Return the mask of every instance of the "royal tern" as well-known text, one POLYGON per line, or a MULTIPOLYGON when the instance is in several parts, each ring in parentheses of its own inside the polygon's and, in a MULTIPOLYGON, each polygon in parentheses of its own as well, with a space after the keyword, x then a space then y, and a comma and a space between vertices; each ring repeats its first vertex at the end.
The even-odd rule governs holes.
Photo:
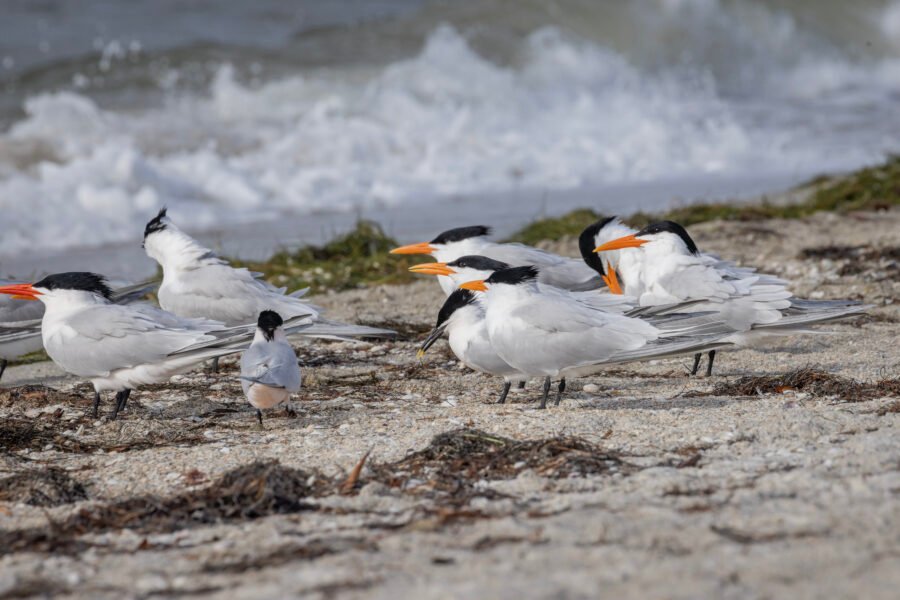
POLYGON ((131 390, 142 385, 163 382, 203 361, 240 351, 253 335, 254 327, 227 327, 222 323, 205 319, 182 318, 147 304, 113 304, 111 291, 102 275, 83 272, 53 274, 33 284, 19 284, 0 287, 0 293, 23 299, 40 300, 45 306, 41 329, 44 348, 53 361, 67 372, 90 380, 95 390, 94 411, 96 416, 102 391, 116 391, 116 402, 112 418, 124 407, 131 390))
POLYGON ((504 403, 513 382, 524 382, 527 378, 500 358, 491 345, 487 332, 484 316, 484 311, 472 290, 457 289, 449 295, 440 310, 435 327, 420 347, 418 354, 420 358, 446 331, 451 350, 462 363, 476 371, 504 378, 504 385, 498 403, 504 403))
POLYGON ((546 377, 540 408, 545 408, 551 378, 560 378, 556 401, 558 405, 567 377, 591 374, 612 363, 659 358, 721 347, 728 344, 719 339, 730 331, 705 318, 695 325, 689 321, 674 321, 671 327, 664 329, 645 320, 593 308, 570 295, 543 293, 537 284, 538 270, 531 265, 497 271, 485 280, 466 282, 461 288, 483 293, 482 301, 485 311, 485 322, 491 346, 504 361, 519 372, 530 377, 546 377))
MULTIPOLYGON (((42 349, 40 325, 44 310, 43 304, 0 294, 0 380, 9 361, 42 349)), ((121 303, 133 302, 143 297, 155 287, 155 282, 144 282, 113 289, 112 297, 114 302, 121 303)), ((0 286, 14 285, 19 282, 0 280, 0 286)))
MULTIPOLYGON (((614 266, 623 293, 636 298, 641 307, 691 300, 703 300, 693 310, 714 312, 730 326, 735 334, 728 339, 738 346, 752 345, 770 335, 801 333, 810 325, 833 321, 863 313, 867 307, 849 300, 829 301, 797 300, 787 288, 788 283, 777 277, 757 272, 751 268, 741 267, 712 255, 701 253, 693 239, 681 225, 670 221, 661 221, 621 236, 623 226, 617 224, 614 237, 602 227, 593 232, 585 231, 581 236, 594 239, 594 252, 600 254, 617 253, 603 261, 614 266)), ((710 351, 706 374, 711 375, 716 351, 710 351)), ((697 374, 701 356, 696 354, 692 374, 697 374)), ((591 244, 583 239, 582 252, 591 244)))
POLYGON ((243 390, 250 404, 255 408, 260 426, 262 426, 262 409, 267 409, 286 404, 289 412, 293 412, 290 403, 290 395, 299 392, 301 385, 301 372, 295 352, 288 341, 283 326, 283 319, 275 311, 265 310, 260 313, 254 337, 250 346, 241 356, 241 373, 240 377, 243 390))
POLYGON ((165 207, 145 227, 143 246, 147 254, 161 265, 164 277, 158 294, 160 306, 178 316, 192 318, 196 317, 216 320, 231 326, 255 323, 259 313, 265 310, 273 310, 287 319, 308 315, 315 323, 298 334, 303 336, 343 339, 362 336, 373 337, 391 336, 395 333, 388 330, 342 323, 325 319, 320 314, 320 309, 299 299, 307 289, 286 294, 286 288, 277 288, 258 278, 258 274, 232 266, 178 228, 167 215, 165 207))
MULTIPOLYGON (((443 263, 451 262, 463 256, 472 255, 482 255, 514 266, 533 265, 540 269, 539 280, 543 283, 570 290, 590 290, 602 287, 602 281, 593 270, 577 259, 559 256, 549 252, 517 243, 495 243, 487 239, 491 230, 485 226, 469 226, 446 230, 431 241, 403 246, 392 250, 392 254, 426 254, 443 263)), ((439 276, 438 281, 447 296, 456 288, 451 280, 444 276, 439 276)))

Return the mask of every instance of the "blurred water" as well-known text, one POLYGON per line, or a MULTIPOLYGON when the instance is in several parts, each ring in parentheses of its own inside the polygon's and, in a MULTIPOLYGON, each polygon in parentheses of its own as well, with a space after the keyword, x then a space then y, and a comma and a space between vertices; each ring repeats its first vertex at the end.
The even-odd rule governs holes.
POLYGON ((571 205, 594 205, 621 212, 710 197, 736 197, 782 187, 821 172, 854 168, 900 149, 900 2, 655 0, 596 2, 587 0, 355 1, 274 2, 212 1, 13 0, 3 4, 0 35, 0 271, 29 273, 67 253, 91 263, 113 248, 137 246, 144 222, 164 203, 184 226, 222 239, 225 252, 261 253, 344 227, 361 213, 396 223, 400 235, 420 236, 448 223, 463 224, 483 220, 480 198, 490 198, 493 217, 513 227, 541 212, 556 213, 571 205))

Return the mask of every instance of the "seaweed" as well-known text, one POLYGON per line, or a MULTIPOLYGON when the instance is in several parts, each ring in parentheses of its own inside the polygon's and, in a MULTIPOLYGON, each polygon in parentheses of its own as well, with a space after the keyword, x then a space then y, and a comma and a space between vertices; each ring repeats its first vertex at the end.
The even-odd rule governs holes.
POLYGON ((900 396, 900 379, 883 379, 874 383, 867 383, 808 368, 800 368, 781 375, 767 376, 745 376, 733 382, 718 383, 708 395, 723 396, 751 396, 792 391, 804 391, 818 397, 836 396, 846 401, 857 402, 888 396, 900 396))
POLYGON ((34 506, 51 507, 77 502, 88 498, 85 488, 81 483, 74 479, 64 470, 52 466, 38 471, 23 471, 0 480, 0 501, 22 503, 34 506))
POLYGON ((435 436, 426 448, 415 452, 396 462, 373 465, 371 469, 373 478, 393 488, 397 488, 409 493, 439 494, 456 501, 467 501, 474 496, 496 497, 498 493, 479 488, 479 482, 512 479, 528 468, 545 477, 560 478, 631 471, 632 467, 614 453, 578 437, 556 437, 547 439, 519 441, 472 429, 458 429, 435 436))
POLYGON ((128 529, 143 533, 161 533, 217 523, 252 520, 273 514, 293 513, 318 508, 306 499, 322 493, 324 482, 317 484, 320 479, 316 473, 281 466, 277 461, 258 461, 229 471, 207 487, 168 498, 147 495, 135 497, 111 503, 91 505, 82 508, 63 521, 46 527, 0 532, 0 555, 18 551, 75 552, 90 544, 79 539, 83 534, 128 529))

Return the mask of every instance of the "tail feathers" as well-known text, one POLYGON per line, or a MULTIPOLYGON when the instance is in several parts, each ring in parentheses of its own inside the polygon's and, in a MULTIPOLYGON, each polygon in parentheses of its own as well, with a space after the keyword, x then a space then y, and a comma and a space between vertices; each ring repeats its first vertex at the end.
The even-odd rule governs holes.
POLYGON ((643 306, 637 307, 625 313, 626 316, 633 317, 638 317, 661 316, 683 311, 686 309, 707 301, 704 299, 694 299, 681 302, 659 305, 643 306))
POLYGON ((801 326, 827 323, 865 314, 873 306, 860 304, 848 305, 844 304, 828 308, 822 307, 814 309, 798 309, 793 306, 787 310, 783 318, 773 323, 754 325, 753 330, 760 330, 795 329, 801 326))
POLYGON ((720 335, 685 338, 673 338, 661 339, 650 343, 639 349, 621 352, 616 354, 607 362, 616 363, 650 360, 661 358, 690 354, 728 347, 733 344, 722 339, 720 335))
MULTIPOLYGON (((189 353, 206 348, 216 348, 227 349, 236 351, 244 348, 251 342, 256 330, 256 324, 246 324, 205 332, 210 338, 175 351, 168 356, 174 356, 189 353)), ((302 315, 287 319, 283 326, 287 334, 307 326, 311 321, 311 315, 302 315)))
POLYGON ((385 338, 391 338, 396 336, 396 331, 360 325, 355 325, 324 319, 320 319, 315 322, 291 332, 286 328, 288 335, 294 336, 311 337, 347 341, 362 337, 385 338))

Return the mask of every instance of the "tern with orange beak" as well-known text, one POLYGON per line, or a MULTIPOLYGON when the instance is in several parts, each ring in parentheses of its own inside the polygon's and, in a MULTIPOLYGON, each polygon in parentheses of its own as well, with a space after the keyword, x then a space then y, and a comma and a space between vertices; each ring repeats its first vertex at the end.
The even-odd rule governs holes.
MULTIPOLYGON (((419 254, 430 255, 439 263, 447 263, 468 255, 481 255, 513 266, 532 265, 540 269, 539 280, 543 283, 569 290, 593 290, 603 286, 603 282, 593 270, 577 259, 564 257, 542 250, 521 244, 491 242, 488 238, 491 232, 490 228, 485 226, 470 226, 446 230, 430 241, 395 248, 391 253, 396 254, 419 254)), ((445 294, 449 295, 456 287, 446 275, 435 273, 445 294)))
MULTIPOLYGON (((22 296, 8 295, 0 295, 0 380, 3 375, 9 360, 13 360, 27 354, 39 351, 43 346, 41 336, 41 319, 44 313, 44 305, 40 302, 29 302, 33 298, 27 294, 22 296)), ((144 296, 155 288, 156 282, 145 282, 114 289, 112 295, 113 301, 119 303, 133 302, 144 296)), ((0 286, 15 288, 26 284, 0 280, 0 286)))
POLYGON ((542 293, 537 283, 538 271, 532 265, 495 271, 488 279, 466 282, 460 289, 481 292, 486 329, 491 346, 500 358, 525 376, 546 378, 540 408, 545 408, 552 378, 560 379, 556 400, 558 405, 568 377, 593 374, 614 363, 653 359, 727 346, 721 339, 730 330, 703 317, 698 318, 662 317, 656 322, 600 310, 591 307, 569 295, 542 293))
MULTIPOLYGON (((849 300, 817 301, 798 299, 788 290, 788 283, 777 277, 757 272, 752 268, 741 267, 712 255, 701 253, 693 239, 682 226, 671 221, 661 221, 613 239, 601 227, 583 232, 582 254, 594 239, 593 254, 615 253, 614 263, 623 294, 636 298, 641 307, 699 299, 693 310, 710 312, 730 326, 735 334, 728 339, 738 346, 751 346, 773 335, 785 335, 807 332, 810 325, 834 321, 862 314, 868 307, 849 300)), ((706 375, 712 374, 715 351, 710 351, 706 375)), ((692 375, 698 372, 701 357, 698 353, 695 357, 692 375)), ((595 267, 598 260, 585 257, 585 261, 595 267)))
MULTIPOLYGON (((254 333, 255 326, 226 327, 220 322, 203 319, 185 319, 143 303, 124 305, 115 304, 112 299, 112 292, 102 276, 85 272, 71 272, 51 275, 33 284, 14 284, 0 287, 0 293, 21 299, 40 300, 45 306, 41 327, 43 345, 51 359, 65 371, 90 380, 95 390, 93 411, 96 417, 102 391, 116 391, 116 401, 112 418, 124 407, 132 389, 144 385, 164 382, 174 375, 188 370, 204 360, 238 352, 248 344, 254 333)), ((291 327, 308 325, 309 318, 291 321, 291 327)))

